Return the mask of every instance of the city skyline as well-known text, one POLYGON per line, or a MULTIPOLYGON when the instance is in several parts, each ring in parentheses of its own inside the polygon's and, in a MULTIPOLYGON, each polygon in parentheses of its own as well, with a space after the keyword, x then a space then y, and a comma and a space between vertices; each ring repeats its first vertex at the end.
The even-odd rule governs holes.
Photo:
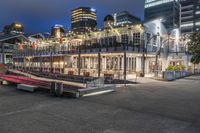
POLYGON ((70 29, 71 27, 71 10, 78 7, 84 6, 88 6, 96 9, 97 13, 98 27, 102 27, 103 25, 103 20, 106 15, 111 14, 116 12, 120 12, 126 10, 130 12, 130 13, 139 17, 143 20, 144 8, 144 1, 138 0, 136 0, 134 5, 130 4, 133 1, 129 0, 125 0, 123 5, 122 6, 121 1, 115 1, 113 0, 109 1, 109 5, 105 0, 103 1, 96 1, 90 0, 84 1, 84 2, 79 0, 73 1, 72 2, 68 1, 61 0, 57 3, 56 4, 54 0, 37 0, 33 1, 17 0, 14 3, 12 0, 2 1, 0 7, 0 11, 5 13, 0 14, 1 23, 0 24, 0 28, 1 32, 4 26, 12 23, 13 22, 19 22, 23 24, 25 28, 25 32, 33 33, 36 32, 50 32, 51 26, 55 25, 56 24, 60 24, 64 25, 65 28, 70 29), (6 7, 11 7, 9 8, 4 8, 6 7), (111 5, 112 2, 112 7, 111 5))

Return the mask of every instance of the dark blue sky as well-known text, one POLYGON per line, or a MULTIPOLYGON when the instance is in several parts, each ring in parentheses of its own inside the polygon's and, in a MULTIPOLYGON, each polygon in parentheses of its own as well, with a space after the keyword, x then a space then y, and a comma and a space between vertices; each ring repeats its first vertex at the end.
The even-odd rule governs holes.
POLYGON ((57 24, 61 24, 65 26, 63 27, 70 28, 70 17, 71 19, 70 13, 72 9, 77 7, 84 6, 89 6, 94 8, 97 10, 98 20, 98 25, 99 27, 103 25, 103 19, 105 15, 126 10, 133 14, 142 18, 143 19, 144 0, 1 0, 0 3, 0 30, 2 30, 3 26, 9 24, 13 22, 21 22, 25 27, 25 31, 28 32, 49 32, 52 25, 57 24))

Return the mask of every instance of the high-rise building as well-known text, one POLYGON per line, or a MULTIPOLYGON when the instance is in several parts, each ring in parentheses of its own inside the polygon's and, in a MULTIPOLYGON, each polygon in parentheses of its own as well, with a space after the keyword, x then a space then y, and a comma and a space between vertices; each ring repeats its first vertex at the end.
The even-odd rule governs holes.
POLYGON ((200 31, 200 0, 182 0, 181 3, 181 33, 184 34, 190 33, 198 31, 200 31))
POLYGON ((112 16, 114 16, 114 25, 116 26, 130 24, 137 23, 141 22, 141 19, 140 18, 135 16, 131 14, 127 11, 122 11, 124 12, 116 13, 112 16))
POLYGON ((72 11, 72 16, 71 21, 72 21, 71 23, 72 31, 75 32, 81 33, 88 32, 88 31, 96 29, 97 23, 97 19, 96 10, 92 8, 88 7, 80 7, 78 8, 77 8, 73 10, 72 11))
POLYGON ((15 23, 17 22, 13 23, 10 25, 8 25, 4 26, 3 33, 6 34, 23 34, 24 32, 24 26, 20 23, 15 23))
POLYGON ((180 0, 145 0, 145 21, 149 21, 157 19, 161 19, 163 20, 163 24, 165 25, 167 29, 178 28, 180 24, 180 6, 180 0))

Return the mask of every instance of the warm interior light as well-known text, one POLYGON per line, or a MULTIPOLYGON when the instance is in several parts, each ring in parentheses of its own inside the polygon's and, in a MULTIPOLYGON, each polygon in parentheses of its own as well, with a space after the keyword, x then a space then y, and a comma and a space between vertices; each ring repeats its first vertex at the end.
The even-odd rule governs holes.
POLYGON ((15 27, 20 28, 23 26, 20 24, 15 24, 15 27))

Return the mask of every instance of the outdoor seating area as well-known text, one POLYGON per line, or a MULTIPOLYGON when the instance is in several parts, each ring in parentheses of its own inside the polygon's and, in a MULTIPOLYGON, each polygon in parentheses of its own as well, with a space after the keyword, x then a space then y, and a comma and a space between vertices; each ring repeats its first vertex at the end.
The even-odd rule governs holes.
MULTIPOLYGON (((13 74, 8 74, 0 75, 0 78, 3 85, 7 85, 12 84, 16 85, 19 90, 22 90, 30 92, 34 92, 37 90, 43 91, 47 90, 52 94, 59 97, 68 94, 76 98, 93 93, 102 92, 100 91, 110 92, 114 91, 115 85, 104 85, 104 78, 95 78, 79 76, 75 76, 63 75, 59 74, 59 75, 54 74, 48 75, 39 75, 35 73, 27 74, 33 76, 22 76, 24 72, 22 72, 18 71, 18 77, 13 74), (68 79, 72 80, 72 82, 76 81, 78 84, 78 81, 84 81, 84 84, 86 84, 86 87, 82 87, 66 83, 66 78, 68 82, 68 79), (45 80, 46 79, 50 79, 49 81, 45 80), (49 76, 47 77, 45 78, 45 76, 49 76)), ((11 72, 15 73, 14 71, 11 72)))
POLYGON ((54 79, 67 81, 71 81, 81 83, 86 83, 91 81, 95 79, 97 79, 97 77, 82 76, 80 75, 74 75, 73 72, 71 72, 68 74, 60 74, 52 73, 48 72, 50 73, 45 72, 47 73, 39 72, 33 72, 29 71, 27 72, 26 70, 26 72, 39 77, 54 79))

